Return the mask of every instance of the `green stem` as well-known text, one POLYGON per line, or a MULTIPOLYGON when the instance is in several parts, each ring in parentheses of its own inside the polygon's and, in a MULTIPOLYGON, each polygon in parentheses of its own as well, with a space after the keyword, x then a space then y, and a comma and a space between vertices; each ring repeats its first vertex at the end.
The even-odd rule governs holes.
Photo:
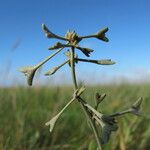
POLYGON ((72 98, 63 108, 56 116, 59 116, 60 118, 60 116, 67 108, 75 99, 76 98, 72 98))
MULTIPOLYGON (((97 129, 94 122, 93 121, 91 117, 91 115, 87 109, 85 105, 84 107, 84 103, 87 103, 83 100, 82 99, 79 95, 78 100, 79 101, 82 108, 87 118, 87 119, 89 122, 93 131, 97 142, 98 148, 98 150, 102 150, 101 142, 99 137, 97 129)), ((70 59, 71 63, 70 61, 71 66, 72 80, 73 80, 74 90, 75 92, 78 88, 77 81, 76 81, 75 66, 75 58, 74 49, 75 48, 71 47, 71 57, 70 59)))
POLYGON ((86 62, 93 63, 100 65, 112 65, 116 63, 110 59, 96 60, 86 59, 76 58, 76 61, 86 62))
POLYGON ((69 59, 67 60, 60 65, 59 64, 58 69, 62 67, 70 61, 69 59))
POLYGON ((72 62, 70 62, 71 68, 72 78, 74 87, 74 91, 75 91, 79 88, 78 87, 76 79, 75 68, 75 63, 74 59, 75 61, 74 53, 74 49, 75 48, 71 47, 71 57, 70 61, 72 62))
POLYGON ((88 35, 86 36, 80 36, 80 38, 83 38, 81 39, 86 38, 95 38, 97 36, 95 35, 88 35))
POLYGON ((93 122, 93 117, 92 119, 91 115, 85 106, 86 104, 86 102, 80 97, 79 96, 79 101, 83 110, 84 110, 86 116, 90 124, 95 136, 97 142, 98 148, 98 150, 102 150, 102 147, 99 135, 96 127, 95 122, 93 122))
POLYGON ((77 61, 88 62, 93 63, 97 63, 99 61, 97 60, 85 59, 77 58, 77 61))
POLYGON ((130 109, 120 112, 115 113, 109 116, 112 117, 118 117, 128 113, 131 113, 132 111, 132 109, 130 109))
POLYGON ((59 49, 54 53, 43 60, 43 61, 36 65, 38 67, 42 66, 44 64, 53 57, 60 52, 63 48, 59 49))
POLYGON ((51 75, 52 75, 58 70, 70 61, 69 58, 68 60, 62 63, 62 64, 51 69, 45 73, 46 76, 51 75))

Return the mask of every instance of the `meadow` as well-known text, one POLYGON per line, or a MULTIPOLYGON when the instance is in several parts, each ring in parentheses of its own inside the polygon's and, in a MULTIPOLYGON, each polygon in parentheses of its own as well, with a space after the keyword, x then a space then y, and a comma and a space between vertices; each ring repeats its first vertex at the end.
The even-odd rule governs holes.
MULTIPOLYGON (((60 110, 71 98, 72 88, 68 86, 62 87, 18 87, 0 88, 0 150, 95 150, 95 141, 91 131, 88 125, 84 115, 80 109, 80 105, 75 101, 65 112, 57 123, 53 132, 50 135, 49 128, 45 126, 45 122, 46 122, 60 110)), ((90 104, 94 104, 94 94, 97 92, 102 93, 106 93, 107 95, 106 99, 102 103, 98 110, 109 114, 117 111, 126 109, 135 101, 141 96, 145 99, 142 105, 143 117, 138 117, 131 115, 125 115, 125 117, 118 119, 119 128, 117 132, 112 134, 109 143, 104 146, 104 150, 150 150, 150 116, 149 118, 150 110, 149 108, 150 104, 150 84, 122 84, 120 85, 114 85, 92 86, 87 87, 85 94, 83 96, 90 104)))

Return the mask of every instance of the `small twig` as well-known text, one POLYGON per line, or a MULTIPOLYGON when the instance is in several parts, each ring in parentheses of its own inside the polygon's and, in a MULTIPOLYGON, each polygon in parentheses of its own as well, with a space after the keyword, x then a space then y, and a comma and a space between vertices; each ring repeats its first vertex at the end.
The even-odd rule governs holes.
POLYGON ((77 61, 86 62, 93 63, 101 65, 112 65, 116 63, 110 59, 96 60, 86 59, 76 58, 77 61))

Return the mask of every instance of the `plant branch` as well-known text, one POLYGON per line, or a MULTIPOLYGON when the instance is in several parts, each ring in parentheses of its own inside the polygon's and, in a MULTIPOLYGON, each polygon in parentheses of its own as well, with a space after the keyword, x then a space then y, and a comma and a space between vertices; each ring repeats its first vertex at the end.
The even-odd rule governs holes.
POLYGON ((78 87, 76 79, 75 68, 75 63, 74 59, 75 61, 74 53, 74 49, 75 48, 71 47, 71 58, 70 59, 71 63, 70 61, 71 68, 72 78, 74 87, 74 91, 75 91, 79 88, 78 87))
POLYGON ((112 65, 116 63, 110 59, 94 60, 88 59, 86 59, 76 58, 77 61, 86 62, 93 63, 101 65, 112 65))
POLYGON ((45 123, 46 126, 50 126, 50 129, 49 129, 51 133, 52 131, 53 130, 56 123, 59 118, 62 114, 67 108, 75 99, 75 97, 73 97, 63 108, 62 110, 49 121, 45 123))
POLYGON ((99 135, 96 127, 95 122, 93 122, 93 119, 90 113, 87 109, 85 105, 88 104, 80 97, 78 97, 78 99, 85 114, 87 119, 88 120, 93 131, 97 142, 98 148, 98 150, 102 150, 102 147, 99 135))
POLYGON ((70 61, 69 59, 67 60, 58 66, 55 67, 51 69, 45 73, 46 76, 51 75, 52 75, 58 70, 70 61))
MULTIPOLYGON (((89 122, 93 131, 97 142, 98 148, 100 150, 102 150, 101 142, 96 128, 95 124, 92 120, 92 119, 91 115, 87 109, 84 105, 84 103, 86 103, 79 95, 77 98, 87 118, 87 119, 89 122)), ((76 80, 75 67, 75 58, 74 49, 72 46, 70 51, 71 53, 71 57, 70 59, 71 63, 70 61, 71 66, 72 78, 74 87, 74 91, 75 91, 79 88, 78 87, 76 80)))
POLYGON ((43 61, 36 65, 36 66, 40 67, 41 66, 51 59, 53 57, 60 52, 62 52, 60 51, 64 48, 61 48, 59 49, 54 53, 43 60, 43 61))
POLYGON ((47 38, 54 38, 62 40, 65 40, 66 42, 67 39, 58 35, 57 35, 53 33, 47 28, 45 24, 42 24, 42 28, 47 38))

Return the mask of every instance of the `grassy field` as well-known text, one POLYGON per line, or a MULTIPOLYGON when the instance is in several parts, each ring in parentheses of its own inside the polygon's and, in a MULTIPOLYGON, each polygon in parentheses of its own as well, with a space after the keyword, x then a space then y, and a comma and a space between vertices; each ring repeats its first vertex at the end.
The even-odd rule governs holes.
MULTIPOLYGON (((0 91, 0 150, 95 150, 95 141, 91 131, 86 122, 85 117, 80 108, 79 104, 76 102, 72 103, 72 104, 57 123, 53 133, 51 135, 49 132, 49 128, 45 126, 45 122, 46 122, 53 116, 70 100, 72 94, 72 88, 68 87, 36 87, 27 88, 19 87, 17 88, 1 88, 0 91)), ((138 117, 131 115, 127 115, 124 117, 118 119, 119 129, 116 133, 111 135, 111 138, 108 144, 104 146, 104 150, 150 150, 150 121, 149 117, 150 109, 149 110, 150 102, 150 85, 146 84, 136 85, 132 85, 124 84, 122 85, 116 85, 88 87, 85 93, 83 96, 89 103, 94 104, 94 94, 97 92, 103 93, 104 91, 107 95, 105 100, 101 105, 99 109, 107 114, 130 107, 130 106, 138 97, 143 96, 144 100, 142 107, 143 107, 144 117, 138 117)))

